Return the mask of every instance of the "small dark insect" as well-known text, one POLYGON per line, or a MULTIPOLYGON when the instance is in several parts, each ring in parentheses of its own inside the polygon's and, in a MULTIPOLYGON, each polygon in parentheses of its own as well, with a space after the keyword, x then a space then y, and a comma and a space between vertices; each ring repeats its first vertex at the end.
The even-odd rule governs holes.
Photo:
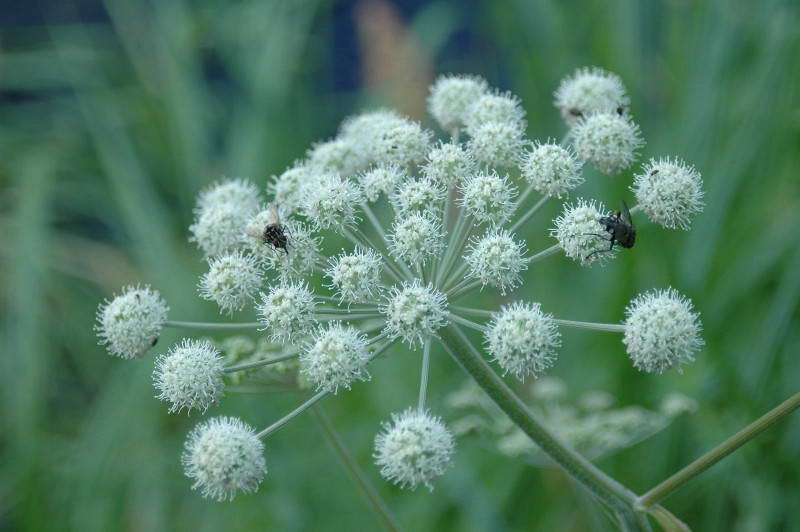
POLYGON ((573 108, 568 110, 569 114, 575 117, 577 117, 579 118, 583 116, 583 112, 578 109, 573 108))
POLYGON ((655 169, 650 172, 651 177, 652 176, 653 176, 657 175, 659 171, 658 169, 655 169))
POLYGON ((619 116, 625 115, 624 114, 625 110, 624 107, 620 106, 616 108, 616 111, 619 116))
POLYGON ((155 337, 151 343, 151 347, 155 347, 159 340, 159 337, 155 337))
MULTIPOLYGON (((597 253, 601 253, 610 252, 616 244, 624 248, 632 248, 635 243, 636 233, 627 204, 623 200, 621 203, 621 209, 610 216, 601 217, 599 222, 611 236, 608 239, 609 245, 608 249, 602 249, 596 250, 587 255, 585 260, 597 253)), ((591 235, 605 237, 604 235, 598 235, 593 233, 591 235)))
POLYGON ((277 249, 283 249, 288 256, 288 238, 285 232, 284 226, 281 223, 277 207, 274 203, 270 205, 270 209, 274 222, 265 226, 262 236, 264 242, 271 245, 277 249))
POLYGON ((279 214, 275 204, 271 204, 270 209, 273 220, 273 222, 266 225, 260 235, 255 235, 263 240, 264 243, 272 245, 275 249, 283 249, 288 256, 288 238, 285 232, 284 226, 281 224, 279 214))

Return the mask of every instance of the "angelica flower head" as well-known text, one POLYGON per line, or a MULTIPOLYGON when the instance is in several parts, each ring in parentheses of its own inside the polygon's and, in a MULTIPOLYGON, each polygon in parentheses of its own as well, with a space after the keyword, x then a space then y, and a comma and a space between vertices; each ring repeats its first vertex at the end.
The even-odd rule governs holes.
POLYGON ((602 264, 614 257, 616 253, 616 248, 609 249, 608 239, 603 235, 607 234, 604 226, 600 223, 600 219, 611 214, 601 204, 591 200, 578 199, 576 203, 566 204, 563 212, 555 221, 555 227, 550 231, 551 235, 556 238, 565 255, 585 266, 596 264, 602 264))
POLYGON ((634 183, 631 188, 645 214, 654 222, 671 229, 679 228, 685 230, 689 228, 691 219, 704 208, 703 199, 702 182, 699 172, 679 159, 662 158, 658 160, 652 159, 634 178, 634 183))
POLYGON ((644 145, 639 128, 629 117, 615 113, 596 113, 580 119, 573 129, 571 133, 576 152, 581 159, 591 164, 602 173, 609 175, 616 175, 629 168, 638 158, 637 150, 644 145))
POLYGON ((304 335, 315 322, 314 317, 315 304, 313 295, 306 284, 301 282, 289 282, 285 281, 271 287, 268 293, 261 293, 260 297, 261 301, 257 306, 259 321, 268 334, 271 341, 278 343, 290 342, 304 335))
POLYGON ((300 211, 302 207, 304 195, 303 194, 304 188, 315 181, 319 172, 303 164, 298 164, 289 168, 280 175, 272 177, 272 182, 268 184, 267 189, 268 193, 274 198, 275 204, 279 206, 280 212, 287 216, 300 211))
POLYGON ((167 317, 169 308, 159 293, 148 286, 141 287, 137 285, 125 287, 122 293, 111 300, 107 300, 100 305, 97 312, 97 324, 95 328, 102 344, 106 345, 109 354, 125 359, 132 359, 141 357, 152 347, 159 337, 167 317))
POLYGON ((399 414, 393 414, 391 423, 384 423, 382 431, 376 436, 374 457, 383 477, 403 488, 415 489, 421 483, 433 491, 432 482, 446 471, 450 464, 455 445, 453 436, 440 418, 415 409, 409 409, 399 414))
POLYGON ((275 271, 284 279, 300 279, 308 275, 317 264, 320 258, 321 237, 315 236, 309 225, 293 220, 288 220, 281 224, 283 233, 287 236, 288 242, 287 249, 279 248, 264 240, 263 235, 265 228, 275 222, 272 212, 268 209, 262 211, 249 221, 245 229, 244 239, 246 248, 250 255, 264 268, 275 271))
POLYGON ((510 93, 488 92, 476 99, 467 112, 466 121, 467 131, 474 136, 476 131, 484 124, 488 122, 494 122, 512 124, 524 130, 525 126, 524 120, 525 112, 521 106, 520 100, 514 95, 510 93))
POLYGON ((471 137, 468 146, 476 161, 485 167, 502 168, 514 167, 521 158, 527 142, 524 136, 524 129, 518 122, 483 122, 470 130, 471 137))
POLYGON ((625 88, 617 75, 596 67, 582 67, 564 79, 554 94, 555 99, 554 104, 560 111, 563 118, 570 126, 575 125, 579 118, 588 116, 597 113, 614 113, 622 114, 629 102, 625 88))
POLYGON ((407 177, 404 171, 396 165, 380 165, 374 167, 360 175, 359 179, 364 195, 369 202, 376 202, 382 194, 388 197, 401 182, 405 181, 407 177))
POLYGON ((235 311, 241 311, 257 294, 262 282, 262 275, 254 256, 238 251, 234 253, 209 259, 209 271, 201 277, 198 288, 200 294, 204 299, 216 302, 220 308, 220 312, 231 314, 235 311))
POLYGON ((381 311, 385 316, 385 325, 384 332, 391 338, 400 338, 414 349, 416 343, 421 344, 448 323, 447 299, 444 295, 430 284, 426 286, 421 284, 418 278, 411 282, 405 282, 398 286, 393 287, 385 304, 381 306, 381 311))
POLYGON ((540 304, 536 303, 515 302, 510 305, 503 307, 500 312, 495 314, 485 334, 486 347, 489 353, 505 371, 522 380, 527 376, 538 377, 553 365, 557 356, 557 351, 561 344, 560 334, 552 315, 542 312, 540 304))
POLYGON ((198 197, 195 212, 200 213, 205 210, 223 204, 236 205, 245 210, 251 211, 257 209, 261 202, 261 196, 258 189, 255 184, 246 179, 236 178, 238 179, 226 180, 215 183, 201 191, 198 197))
POLYGON ((257 188, 247 180, 238 179, 214 184, 200 193, 195 211, 195 219, 190 228, 191 234, 190 241, 196 242, 206 257, 227 253, 241 247, 246 223, 260 211, 261 198, 257 188))
POLYGON ((438 213, 442 207, 445 196, 445 191, 444 187, 430 179, 425 177, 418 179, 410 179, 400 184, 391 196, 392 204, 397 212, 403 216, 416 212, 425 212, 438 213))
POLYGON ((331 322, 327 325, 318 328, 307 342, 300 356, 300 371, 317 389, 327 391, 335 394, 339 388, 350 389, 353 382, 367 380, 371 377, 366 369, 366 365, 370 358, 370 354, 367 348, 366 336, 354 327, 335 322, 331 322))
POLYGON ((353 176, 367 167, 369 162, 365 154, 356 143, 346 137, 333 139, 328 141, 315 144, 307 153, 308 165, 313 168, 325 173, 332 173, 347 176, 353 176))
POLYGON ((635 367, 645 372, 660 373, 693 361, 695 353, 703 347, 704 343, 700 335, 702 328, 698 314, 693 311, 692 303, 671 287, 666 290, 657 290, 640 294, 627 307, 623 341, 635 367))
POLYGON ((328 287, 335 291, 341 302, 356 303, 368 301, 381 293, 381 274, 383 270, 383 260, 380 254, 371 248, 358 248, 351 252, 343 252, 329 261, 329 268, 324 272, 331 282, 328 287))
POLYGON ((384 131, 377 141, 376 150, 376 157, 387 164, 395 164, 402 168, 414 168, 419 164, 423 162, 430 149, 432 142, 432 133, 421 127, 418 123, 407 120, 402 120, 384 131))
POLYGON ((184 339, 182 343, 172 347, 167 354, 157 358, 153 379, 155 388, 160 392, 156 397, 170 404, 169 412, 179 412, 185 408, 189 414, 193 408, 204 412, 222 396, 224 391, 223 372, 223 360, 218 350, 207 340, 198 340, 184 339))
POLYGON ((467 250, 465 259, 469 267, 470 276, 478 280, 484 285, 495 286, 503 294, 521 283, 521 272, 527 269, 526 248, 524 243, 517 240, 512 233, 503 229, 493 229, 485 235, 473 239, 467 250))
POLYGON ((424 177, 445 186, 456 185, 469 176, 476 170, 476 162, 471 153, 459 144, 449 143, 442 143, 431 150, 427 157, 427 161, 421 170, 424 177))
POLYGON ((488 83, 482 78, 477 76, 459 75, 447 75, 439 77, 431 88, 428 100, 428 108, 431 114, 445 131, 451 132, 465 126, 468 113, 473 104, 488 91, 488 83))
POLYGON ((263 456, 264 446, 251 427, 237 418, 229 417, 216 417, 202 423, 193 429, 186 442, 182 459, 186 476, 193 480, 192 489, 199 489, 203 496, 219 501, 232 500, 238 492, 250 493, 256 491, 267 471, 266 464, 263 456))
POLYGON ((389 251, 393 257, 401 260, 410 265, 423 265, 431 258, 436 257, 443 248, 445 235, 439 220, 432 215, 427 213, 414 212, 403 218, 397 219, 393 225, 392 232, 388 237, 389 251))
POLYGON ((581 171, 583 164, 572 151, 552 142, 542 143, 536 142, 532 150, 526 154, 520 167, 521 174, 525 180, 533 186, 535 190, 546 196, 554 196, 560 198, 567 195, 570 191, 584 182, 581 171))
POLYGON ((355 183, 336 174, 324 174, 319 176, 313 186, 304 188, 305 199, 303 206, 305 215, 314 225, 317 230, 332 228, 339 229, 353 226, 358 222, 357 207, 362 199, 361 191, 355 183))
POLYGON ((461 187, 462 196, 459 201, 461 207, 474 217, 477 223, 489 222, 494 225, 501 225, 508 221, 515 210, 516 205, 513 200, 518 192, 506 176, 501 176, 494 172, 490 173, 477 173, 466 179, 461 187))

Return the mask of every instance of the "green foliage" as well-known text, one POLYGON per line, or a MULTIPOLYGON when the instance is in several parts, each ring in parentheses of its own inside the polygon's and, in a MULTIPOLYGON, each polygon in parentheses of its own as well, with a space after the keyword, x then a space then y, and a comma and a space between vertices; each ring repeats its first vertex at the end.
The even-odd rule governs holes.
MULTIPOLYGON (((310 415, 301 417, 265 442, 269 473, 259 493, 217 505, 191 491, 178 463, 183 440, 199 417, 168 415, 150 383, 154 356, 128 364, 107 356, 91 332, 97 303, 127 283, 146 282, 162 291, 174 319, 217 320, 216 305, 198 302, 195 285, 204 264, 186 238, 195 193, 220 176, 248 176, 260 184, 299 157, 314 140, 329 137, 343 116, 381 98, 377 93, 334 91, 330 85, 337 64, 332 5, 314 2, 137 2, 106 0, 111 24, 64 24, 59 17, 46 26, 5 28, 1 91, 26 97, 0 104, 2 273, 2 404, 0 448, 0 527, 21 530, 365 530, 379 526, 310 415)), ((604 268, 588 270, 560 256, 541 261, 526 272, 525 296, 557 315, 578 320, 617 322, 634 294, 672 284, 692 299, 702 316, 707 347, 683 374, 649 375, 633 370, 618 336, 565 331, 561 356, 552 373, 568 382, 571 394, 599 388, 616 396, 619 405, 639 404, 653 410, 669 392, 679 391, 698 400, 699 409, 653 437, 596 464, 640 494, 797 390, 800 340, 800 205, 796 157, 800 138, 798 5, 790 1, 633 2, 477 1, 467 9, 455 0, 429 1, 408 23, 436 72, 476 73, 520 96, 528 114, 530 138, 560 137, 565 131, 551 97, 561 78, 581 65, 597 65, 619 74, 631 94, 631 109, 647 141, 642 158, 678 155, 703 173, 707 207, 686 235, 641 222, 636 247, 604 268)), ((401 523, 409 530, 606 530, 610 525, 599 507, 558 472, 534 469, 466 439, 459 442, 455 466, 434 491, 404 492, 382 482, 373 467, 366 472, 401 523)), ((800 519, 800 417, 792 416, 669 498, 664 505, 697 530, 795 530, 800 519)), ((324 405, 359 464, 370 466, 373 436, 387 412, 403 410, 416 396, 418 360, 400 357, 379 361, 371 372, 380 386, 358 386, 324 405)), ((298 394, 230 395, 211 415, 248 413, 248 422, 262 428, 295 406, 298 394)), ((614 205, 629 193, 632 171, 613 178, 590 172, 580 194, 614 205)), ((440 406, 464 377, 448 358, 434 357, 429 401, 440 406)), ((560 208, 554 201, 522 230, 534 251, 553 244, 545 230, 560 208)), ((181 339, 172 328, 161 337, 156 354, 181 339)), ((496 308, 499 295, 480 294, 496 308)))

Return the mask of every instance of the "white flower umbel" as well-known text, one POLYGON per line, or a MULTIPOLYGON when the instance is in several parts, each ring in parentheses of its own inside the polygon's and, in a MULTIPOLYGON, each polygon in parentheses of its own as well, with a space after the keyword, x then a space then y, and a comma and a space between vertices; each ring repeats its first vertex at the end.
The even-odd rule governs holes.
POLYGON ((223 359, 217 349, 207 340, 184 339, 181 343, 174 346, 167 353, 158 358, 153 376, 154 385, 159 394, 155 397, 170 404, 169 412, 179 412, 185 408, 189 414, 194 409, 204 412, 222 396, 224 391, 223 370, 223 359))
POLYGON ((476 162, 471 153, 458 144, 448 143, 443 143, 431 150, 427 157, 427 161, 422 168, 422 174, 430 180, 448 187, 459 183, 474 172, 476 168, 476 162))
POLYGON ((368 163, 367 156, 356 143, 345 137, 315 144, 307 153, 308 165, 313 168, 325 173, 332 173, 350 177, 366 168, 368 163))
POLYGON ((314 315, 315 304, 313 295, 305 283, 297 282, 284 282, 271 287, 268 293, 261 293, 261 300, 257 307, 259 321, 268 334, 271 341, 278 343, 289 343, 306 334, 311 326, 315 324, 314 315))
POLYGON ((406 120, 394 111, 387 109, 379 109, 365 112, 345 120, 342 124, 339 131, 339 138, 345 138, 365 154, 367 164, 388 163, 381 156, 381 140, 385 134, 394 128, 405 124, 406 120))
POLYGON ((259 212, 262 199, 257 188, 247 180, 237 179, 214 184, 201 192, 194 210, 195 218, 189 229, 192 234, 189 241, 196 242, 207 258, 213 256, 233 251, 242 245, 242 236, 247 222, 259 212))
POLYGON ((415 489, 420 483, 433 490, 432 482, 446 471, 450 464, 455 445, 453 436, 440 418, 416 409, 409 409, 399 414, 392 414, 392 423, 384 423, 382 431, 376 436, 374 458, 382 476, 403 488, 415 489))
POLYGON ((629 355, 637 369, 651 373, 660 373, 693 361, 695 353, 703 347, 704 342, 700 335, 702 329, 698 314, 693 311, 692 303, 673 289, 655 290, 641 294, 632 301, 626 309, 627 318, 624 324, 624 341, 629 355))
POLYGON ((200 211, 194 222, 189 228, 192 233, 189 240, 196 243, 207 258, 231 252, 242 246, 244 233, 247 223, 254 215, 258 213, 258 209, 244 209, 233 203, 225 203, 210 206, 200 211))
POLYGON ((386 304, 380 307, 380 311, 386 316, 384 332, 391 338, 400 338, 413 349, 417 343, 421 344, 448 323, 447 299, 442 293, 431 285, 423 286, 417 278, 411 282, 406 282, 399 286, 393 287, 386 304))
POLYGON ((148 286, 129 286, 124 288, 122 293, 111 300, 104 301, 97 310, 97 324, 95 328, 102 345, 106 345, 109 354, 125 359, 133 359, 143 356, 154 344, 158 339, 168 314, 169 308, 159 293, 148 286))
POLYGON ((469 268, 469 275, 473 278, 479 280, 484 286, 488 285, 498 288, 502 294, 518 285, 521 281, 520 273, 527 269, 526 248, 524 242, 517 241, 513 234, 503 229, 493 229, 485 235, 472 240, 464 257, 469 268))
POLYGON ((391 196, 392 204, 399 215, 406 216, 415 212, 422 212, 439 213, 442 207, 445 196, 445 191, 444 187, 428 178, 422 178, 418 179, 411 179, 400 184, 391 196))
POLYGON ((564 79, 554 94, 554 104, 560 111, 563 118, 568 125, 573 126, 579 118, 602 112, 623 114, 629 102, 625 88, 617 75, 596 67, 583 67, 564 79))
POLYGON ((512 122, 485 122, 475 127, 471 132, 471 138, 468 144, 469 149, 477 161, 484 166, 508 168, 517 166, 527 142, 524 137, 524 130, 520 124, 512 122))
POLYGON ((302 164, 296 164, 295 166, 288 169, 278 176, 273 176, 273 180, 267 187, 267 191, 274 198, 274 202, 278 205, 280 212, 288 216, 300 210, 303 204, 303 193, 304 187, 316 180, 318 172, 302 164))
POLYGON ((305 277, 312 272, 320 257, 321 238, 314 235, 308 225, 294 220, 281 221, 283 232, 287 239, 287 249, 279 248, 264 240, 262 235, 267 225, 275 223, 272 213, 267 209, 251 219, 246 228, 244 237, 246 248, 258 262, 266 268, 278 272, 284 279, 297 279, 305 277))
POLYGON ((366 336, 357 329, 351 326, 345 326, 338 322, 332 322, 325 326, 318 328, 311 339, 307 343, 300 355, 300 371, 303 376, 313 383, 318 391, 327 391, 335 394, 340 387, 349 390, 353 382, 367 380, 371 377, 366 370, 366 365, 370 358, 366 336))
POLYGON ((521 130, 525 128, 524 119, 525 113, 518 98, 510 93, 489 92, 482 95, 471 105, 467 113, 466 120, 467 131, 473 136, 482 125, 488 122, 496 122, 517 125, 521 130))
POLYGON ((329 261, 329 266, 325 273, 332 283, 326 286, 334 290, 341 302, 356 303, 369 301, 380 294, 381 282, 381 275, 383 268, 383 260, 380 254, 372 249, 358 248, 352 252, 343 252, 329 261))
POLYGON ((365 198, 371 202, 377 201, 381 195, 389 196, 400 183, 407 179, 407 174, 396 165, 381 165, 367 171, 360 175, 360 181, 365 198))
POLYGON ((388 164, 395 164, 402 168, 413 168, 424 161, 425 157, 430 150, 432 141, 432 133, 411 120, 404 120, 387 130, 378 138, 376 159, 388 164))
POLYGON ((526 154, 520 167, 521 175, 537 191, 546 196, 554 196, 560 198, 567 195, 572 190, 584 182, 582 174, 583 163, 569 150, 555 143, 549 142, 541 144, 537 142, 531 151, 526 154))
POLYGON ((263 453, 264 449, 263 444, 251 427, 237 418, 229 417, 216 417, 199 424, 189 434, 182 459, 186 476, 193 481, 192 489, 199 489, 203 496, 219 501, 232 500, 238 492, 250 493, 256 491, 267 471, 263 453))
POLYGON ((262 282, 262 276, 254 257, 239 251, 234 253, 213 258, 209 260, 209 271, 201 277, 198 288, 200 294, 204 299, 216 302, 220 308, 220 312, 231 314, 235 311, 240 311, 251 301, 258 292, 262 282))
POLYGON ((692 218, 698 213, 702 212, 704 206, 701 175, 696 170, 679 159, 663 158, 659 160, 652 159, 643 169, 641 173, 636 175, 631 189, 637 198, 639 206, 652 221, 667 228, 688 230, 692 218))
POLYGON ((394 222, 392 233, 388 236, 389 250, 392 256, 401 260, 410 265, 422 265, 429 259, 438 255, 444 246, 444 233, 441 223, 432 214, 416 212, 400 218, 394 222))
POLYGON ((472 104, 488 91, 488 83, 482 78, 477 76, 459 75, 446 75, 439 77, 431 88, 428 100, 428 108, 431 114, 445 131, 451 132, 465 126, 466 115, 472 104))
POLYGON ((501 225, 507 222, 515 210, 516 206, 514 199, 517 193, 516 189, 505 176, 500 176, 495 172, 489 173, 478 173, 465 180, 460 188, 462 195, 459 201, 459 205, 475 218, 478 223, 490 222, 494 225, 501 225))
POLYGON ((598 113, 579 120, 572 131, 572 138, 576 152, 581 159, 591 164, 598 170, 607 175, 616 175, 629 168, 638 157, 637 150, 644 145, 638 126, 626 116, 613 113, 598 113))
POLYGON ((355 225, 357 221, 357 210, 362 198, 359 188, 356 184, 335 174, 325 174, 319 176, 313 187, 305 187, 304 213, 314 225, 317 230, 332 228, 339 229, 355 225))
POLYGON ((245 179, 234 179, 215 183, 201 191, 198 197, 195 212, 198 214, 206 209, 215 207, 221 204, 237 205, 243 210, 250 211, 257 210, 262 201, 258 188, 255 184, 245 179))
POLYGON ((541 304, 535 303, 514 302, 510 305, 503 307, 499 313, 495 313, 491 323, 485 333, 485 339, 487 350, 503 369, 523 381, 526 376, 538 377, 553 365, 557 356, 557 351, 561 345, 560 334, 552 315, 541 312, 541 304))
POLYGON ((550 230, 551 236, 555 237, 566 255, 584 266, 588 266, 598 263, 602 264, 614 257, 616 253, 616 248, 608 251, 610 235, 600 223, 600 219, 610 214, 603 205, 592 200, 588 202, 579 198, 575 204, 566 204, 563 212, 555 221, 555 227, 550 230))

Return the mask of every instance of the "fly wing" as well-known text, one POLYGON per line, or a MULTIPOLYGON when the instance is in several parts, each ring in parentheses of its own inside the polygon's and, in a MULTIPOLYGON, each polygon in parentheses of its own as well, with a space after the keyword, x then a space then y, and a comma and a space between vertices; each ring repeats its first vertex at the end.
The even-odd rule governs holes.
POLYGON ((273 223, 274 223, 280 227, 281 223, 278 210, 277 205, 276 203, 271 203, 269 209, 270 207, 270 212, 273 219, 273 223))
POLYGON ((633 228, 633 224, 630 212, 626 203, 624 200, 621 200, 621 206, 620 211, 622 220, 627 224, 633 228))

